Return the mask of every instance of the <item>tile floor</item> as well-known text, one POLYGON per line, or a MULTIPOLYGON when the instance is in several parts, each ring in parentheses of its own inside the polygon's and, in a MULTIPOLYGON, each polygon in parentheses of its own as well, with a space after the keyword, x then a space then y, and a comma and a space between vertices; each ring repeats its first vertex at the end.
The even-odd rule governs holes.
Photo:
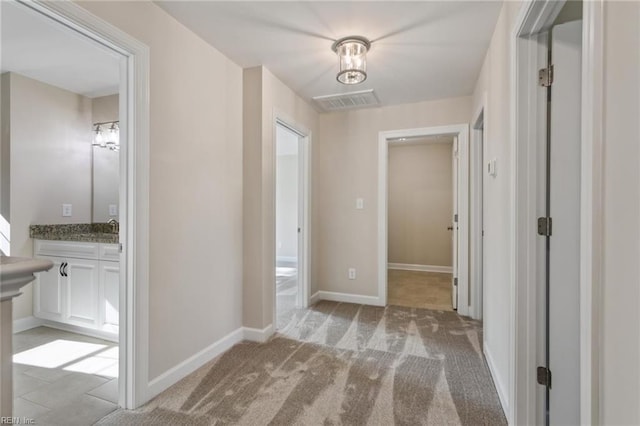
POLYGON ((14 335, 14 416, 34 419, 36 425, 62 425, 66 426, 79 425, 91 425, 117 408, 118 390, 118 345, 115 343, 45 327, 39 327, 14 335))
POLYGON ((280 329, 289 323, 296 309, 296 302, 298 286, 297 277, 297 267, 293 265, 282 266, 276 266, 276 297, 277 329, 280 329))
POLYGON ((440 310, 453 310, 451 300, 451 286, 452 274, 415 271, 411 271, 388 269, 388 304, 392 305, 440 310))

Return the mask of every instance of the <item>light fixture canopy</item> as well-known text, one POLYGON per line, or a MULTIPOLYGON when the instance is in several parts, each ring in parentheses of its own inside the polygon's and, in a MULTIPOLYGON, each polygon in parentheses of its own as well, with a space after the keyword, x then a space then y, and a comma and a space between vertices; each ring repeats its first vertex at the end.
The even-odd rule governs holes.
POLYGON ((339 71, 336 77, 340 83, 349 85, 361 83, 367 79, 366 66, 366 55, 371 46, 371 42, 363 36, 349 36, 340 39, 333 43, 332 50, 338 54, 339 58, 339 71))

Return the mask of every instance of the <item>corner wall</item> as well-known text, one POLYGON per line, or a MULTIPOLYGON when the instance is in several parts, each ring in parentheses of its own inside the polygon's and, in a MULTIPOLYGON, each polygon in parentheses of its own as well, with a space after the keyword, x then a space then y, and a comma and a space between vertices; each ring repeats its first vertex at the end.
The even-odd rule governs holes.
MULTIPOLYGON (((315 157, 320 141, 318 134, 318 113, 307 103, 279 80, 267 69, 263 67, 244 69, 244 87, 243 124, 245 133, 243 154, 244 160, 244 245, 243 324, 248 327, 263 330, 272 325, 274 317, 275 289, 275 118, 283 119, 291 125, 302 126, 311 132, 311 157, 315 157)), ((315 198, 311 198, 312 227, 311 244, 313 245, 318 235, 316 224, 315 198)), ((317 273, 315 246, 312 247, 311 295, 316 291, 317 285, 313 279, 317 273)), ((316 174, 312 163, 311 180, 313 182, 312 197, 314 197, 316 174)))
POLYGON ((378 297, 378 244, 377 240, 378 220, 377 208, 378 170, 378 138, 381 131, 461 124, 468 123, 471 112, 471 97, 462 97, 377 108, 322 114, 319 120, 320 142, 315 146, 313 162, 314 176, 314 217, 322 219, 314 222, 314 271, 318 284, 318 290, 362 296, 378 297), (357 280, 348 280, 348 270, 351 266, 357 269, 357 280), (356 210, 356 198, 364 198, 364 209, 356 210))

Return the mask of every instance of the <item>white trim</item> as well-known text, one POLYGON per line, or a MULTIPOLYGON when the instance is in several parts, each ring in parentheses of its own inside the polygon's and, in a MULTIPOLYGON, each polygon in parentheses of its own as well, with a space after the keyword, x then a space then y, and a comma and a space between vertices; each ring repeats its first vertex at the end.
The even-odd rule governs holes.
POLYGON ((120 330, 120 393, 119 404, 125 408, 136 408, 149 400, 148 364, 148 289, 149 267, 149 95, 149 48, 123 31, 90 13, 73 1, 60 1, 54 2, 38 0, 20 3, 121 54, 126 57, 121 84, 127 91, 121 93, 121 104, 126 106, 126 114, 121 115, 121 156, 126 160, 121 162, 121 205, 126 206, 120 210, 120 230, 124 248, 120 259, 121 269, 121 297, 120 330))
POLYGON ((377 304, 384 306, 387 302, 387 274, 388 226, 387 222, 388 214, 388 190, 387 186, 388 168, 388 149, 389 139, 406 138, 422 136, 444 135, 446 134, 457 135, 458 141, 459 164, 464 166, 459 168, 458 209, 459 239, 458 272, 458 313, 462 315, 468 315, 469 306, 468 295, 468 255, 469 191, 469 160, 468 156, 469 142, 469 127, 466 123, 462 124, 434 127, 407 129, 379 132, 378 151, 378 236, 377 240, 378 248, 378 291, 377 304))
POLYGON ((317 291, 311 296, 310 301, 310 305, 313 305, 321 300, 322 300, 320 296, 320 291, 317 291))
POLYGON ((27 317, 13 320, 13 332, 14 334, 29 330, 43 325, 43 321, 40 319, 33 316, 27 317))
POLYGON ((583 3, 582 100, 582 130, 581 199, 580 308, 580 336, 581 348, 580 389, 581 424, 596 424, 600 422, 599 374, 601 341, 600 332, 601 293, 603 262, 602 244, 603 238, 603 220, 601 208, 604 194, 602 179, 603 165, 603 122, 604 58, 604 19, 604 0, 595 0, 583 3))
POLYGON ((453 271, 451 266, 424 265, 414 264, 388 263, 388 269, 400 270, 413 271, 432 272, 437 273, 452 273, 453 271))
POLYGON ((471 121, 472 125, 470 144, 469 150, 470 156, 469 168, 470 172, 470 209, 469 238, 470 249, 469 270, 469 283, 471 298, 470 303, 469 316, 478 320, 483 318, 484 301, 483 297, 484 273, 483 267, 484 249, 483 245, 484 239, 482 235, 484 224, 483 200, 484 194, 484 183, 486 179, 484 175, 485 154, 488 136, 488 95, 486 90, 482 95, 471 121))
POLYGON ((509 404, 507 396, 507 390, 505 390, 505 385, 502 381, 498 372, 499 370, 496 368, 493 356, 486 343, 483 347, 483 351, 486 361, 488 367, 492 377, 493 382, 497 391, 500 402, 503 410, 505 414, 509 413, 509 404))
POLYGON ((297 257, 289 256, 277 256, 276 258, 276 262, 280 262, 297 263, 297 257))
POLYGON ((240 327, 177 365, 150 381, 148 392, 149 398, 152 398, 190 374, 207 363, 228 350, 236 344, 242 341, 244 337, 244 329, 240 327))
POLYGON ((116 343, 119 343, 119 339, 117 334, 111 333, 105 331, 94 329, 90 329, 70 324, 60 323, 60 322, 44 319, 39 319, 40 326, 43 326, 72 333, 96 338, 116 343))
POLYGON ((312 296, 313 303, 323 300, 347 303, 359 304, 375 306, 383 306, 387 305, 381 301, 379 297, 353 294, 327 291, 319 291, 312 296))
POLYGON ((261 329, 246 327, 242 328, 243 332, 243 336, 244 340, 254 341, 261 343, 266 342, 274 334, 274 330, 273 323, 261 330, 261 329))

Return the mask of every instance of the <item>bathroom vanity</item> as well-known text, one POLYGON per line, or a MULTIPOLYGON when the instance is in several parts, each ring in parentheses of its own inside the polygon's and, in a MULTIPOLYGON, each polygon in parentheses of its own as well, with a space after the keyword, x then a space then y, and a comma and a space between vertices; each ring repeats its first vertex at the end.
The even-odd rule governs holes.
POLYGON ((33 306, 34 316, 43 320, 68 327, 59 327, 105 339, 117 341, 119 320, 120 269, 119 264, 120 252, 116 234, 96 232, 78 232, 40 233, 31 231, 34 242, 34 258, 52 260, 54 267, 48 271, 38 274, 34 284, 33 306))

